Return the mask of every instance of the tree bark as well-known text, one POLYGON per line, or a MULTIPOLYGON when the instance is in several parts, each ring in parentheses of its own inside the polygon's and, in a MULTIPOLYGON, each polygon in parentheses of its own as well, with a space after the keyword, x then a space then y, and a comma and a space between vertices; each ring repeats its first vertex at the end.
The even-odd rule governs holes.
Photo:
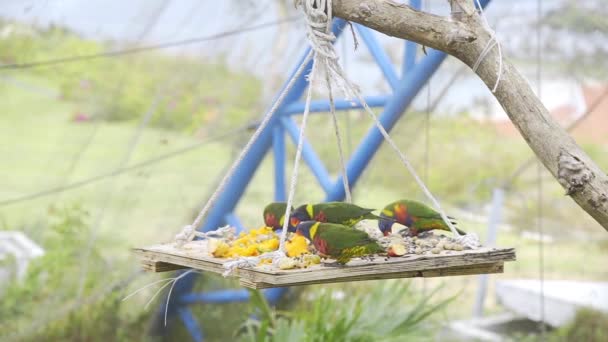
MULTIPOLYGON (((532 90, 527 81, 505 57, 503 52, 500 81, 494 95, 537 157, 565 189, 567 194, 602 226, 608 231, 608 177, 576 143, 570 135, 550 116, 548 111, 532 90)), ((410 40, 435 49, 443 51, 457 58, 472 68, 477 62, 484 49, 491 43, 492 35, 485 27, 471 0, 452 0, 452 17, 444 17, 417 11, 406 5, 389 0, 333 0, 333 12, 335 16, 364 25, 391 36, 410 40)), ((475 72, 483 81, 490 90, 494 87, 499 73, 500 57, 496 45, 483 58, 475 72)))

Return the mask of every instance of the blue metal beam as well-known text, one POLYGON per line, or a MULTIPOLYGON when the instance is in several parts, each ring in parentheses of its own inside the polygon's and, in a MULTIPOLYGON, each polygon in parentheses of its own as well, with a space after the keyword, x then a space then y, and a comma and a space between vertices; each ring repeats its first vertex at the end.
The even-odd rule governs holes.
POLYGON ((393 92, 395 91, 399 83, 399 79, 396 73, 392 63, 389 57, 376 39, 373 32, 368 28, 358 24, 354 24, 364 42, 367 46, 372 56, 380 68, 393 92))
POLYGON ((180 307, 177 312, 184 325, 189 332, 193 340, 197 342, 202 342, 204 339, 203 334, 200 328, 198 323, 192 314, 191 310, 187 307, 180 307))
MULTIPOLYGON (((358 100, 335 100, 335 106, 336 110, 342 110, 359 109, 363 107, 358 100)), ((329 100, 317 100, 315 101, 311 101, 309 109, 310 113, 321 112, 330 112, 329 100)), ((285 115, 300 114, 304 112, 305 102, 295 102, 285 107, 281 114, 285 115)), ((366 103, 371 107, 383 107, 389 97, 388 95, 383 95, 379 96, 370 96, 365 98, 366 103)))
MULTIPOLYGON (((192 293, 186 294, 180 297, 180 303, 185 304, 203 303, 206 304, 219 304, 237 302, 245 302, 249 300, 250 296, 250 292, 245 289, 226 289, 224 290, 219 290, 201 293, 192 293)), ((262 290, 264 295, 270 304, 276 304, 287 289, 288 288, 274 288, 262 290)))
MULTIPOLYGON (((326 193, 332 186, 331 178, 320 158, 317 155, 310 143, 304 138, 302 149, 302 157, 315 176, 317 180, 326 193)), ((281 117, 281 123, 296 146, 298 142, 300 129, 292 118, 288 117, 281 117)))
POLYGON ((227 289, 225 290, 218 290, 210 292, 196 293, 192 293, 186 294, 180 297, 180 301, 185 304, 202 303, 208 303, 206 304, 215 303, 242 302, 249 301, 250 295, 248 291, 244 289, 227 289))
MULTIPOLYGON (((406 73, 413 69, 413 68, 416 63, 416 58, 417 48, 418 44, 414 42, 406 40, 405 43, 405 48, 403 64, 402 69, 402 78, 405 77, 406 73)), ((420 10, 421 6, 421 0, 410 0, 409 3, 413 9, 420 10)))

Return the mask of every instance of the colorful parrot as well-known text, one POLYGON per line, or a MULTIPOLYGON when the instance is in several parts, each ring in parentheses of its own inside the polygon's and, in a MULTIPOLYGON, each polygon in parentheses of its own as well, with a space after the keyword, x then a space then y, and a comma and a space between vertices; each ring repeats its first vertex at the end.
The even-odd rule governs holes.
POLYGON ((381 220, 379 216, 372 214, 373 209, 366 209, 353 204, 342 202, 325 202, 327 203, 311 204, 306 204, 299 207, 290 214, 290 229, 294 232, 296 226, 301 222, 312 220, 312 221, 323 222, 345 225, 350 227, 362 220, 367 219, 381 220))
MULTIPOLYGON (((273 228, 273 230, 277 230, 282 229, 284 223, 286 207, 288 205, 284 202, 275 202, 268 204, 265 208, 263 212, 263 217, 265 225, 269 227, 273 228)), ((293 208, 290 209, 293 211, 293 208)))
MULTIPOLYGON (((403 199, 389 204, 384 208, 380 215, 385 219, 379 220, 378 227, 385 236, 391 232, 392 224, 396 222, 408 227, 410 236, 416 236, 423 231, 428 231, 436 229, 447 231, 451 231, 449 227, 443 220, 439 213, 423 203, 412 200, 403 199)), ((449 217, 452 224, 456 224, 453 218, 449 217)), ((459 229, 456 230, 461 234, 467 234, 459 229)))
POLYGON ((350 261, 351 258, 386 252, 383 248, 366 233, 362 231, 344 225, 311 221, 305 221, 298 224, 295 234, 302 235, 312 242, 320 256, 334 258, 339 264, 343 265, 350 261))

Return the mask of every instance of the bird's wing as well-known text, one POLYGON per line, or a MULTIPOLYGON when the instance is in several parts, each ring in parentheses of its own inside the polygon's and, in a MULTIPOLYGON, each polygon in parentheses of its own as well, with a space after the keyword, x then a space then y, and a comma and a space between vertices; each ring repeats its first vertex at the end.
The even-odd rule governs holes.
POLYGON ((347 248, 365 245, 373 242, 373 241, 368 234, 362 231, 340 225, 326 225, 321 232, 320 238, 326 241, 329 249, 337 252, 347 248))
POLYGON ((373 211, 373 209, 367 209, 359 207, 358 206, 342 202, 335 202, 331 203, 326 203, 319 205, 318 209, 323 211, 327 217, 330 217, 337 221, 344 221, 349 219, 362 217, 367 215, 373 211))

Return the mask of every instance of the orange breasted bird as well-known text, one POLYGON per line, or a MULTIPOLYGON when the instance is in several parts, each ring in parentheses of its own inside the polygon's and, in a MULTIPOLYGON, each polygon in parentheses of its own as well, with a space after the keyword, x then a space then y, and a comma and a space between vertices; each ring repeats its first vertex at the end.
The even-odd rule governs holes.
MULTIPOLYGON (((392 223, 396 222, 408 227, 410 236, 417 236, 420 232, 433 230, 435 229, 447 231, 451 231, 449 227, 444 221, 439 213, 430 207, 418 201, 403 199, 389 204, 383 209, 380 215, 383 219, 378 221, 378 227, 385 236, 391 233, 392 223)), ((449 217, 452 224, 456 224, 453 218, 449 217)), ((459 229, 456 230, 461 234, 467 234, 459 229)))
POLYGON ((325 202, 327 203, 310 204, 306 204, 299 207, 290 214, 290 229, 294 229, 300 222, 312 220, 313 221, 339 224, 351 227, 362 220, 369 219, 379 220, 382 218, 373 214, 374 209, 368 209, 360 207, 356 205, 344 202, 325 202))
POLYGON ((344 225, 311 221, 305 221, 298 224, 295 234, 302 235, 311 241, 320 256, 333 258, 340 264, 344 265, 352 258, 387 252, 365 232, 344 225))
MULTIPOLYGON (((284 222, 285 216, 284 218, 287 205, 285 202, 275 202, 268 204, 265 208, 263 212, 263 217, 265 225, 272 228, 273 230, 277 230, 282 229, 284 222)), ((293 211, 293 208, 290 209, 293 211)))

